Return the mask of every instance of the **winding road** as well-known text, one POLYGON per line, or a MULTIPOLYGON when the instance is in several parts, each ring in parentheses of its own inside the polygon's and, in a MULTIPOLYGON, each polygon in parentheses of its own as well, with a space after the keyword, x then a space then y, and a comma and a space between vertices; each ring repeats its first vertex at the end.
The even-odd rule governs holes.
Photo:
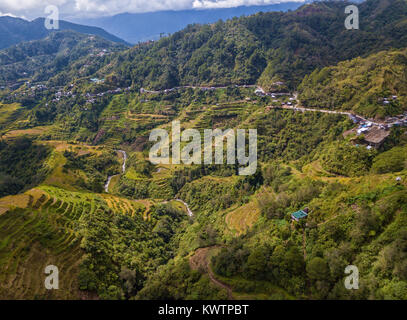
MULTIPOLYGON (((387 124, 388 125, 394 125, 401 121, 398 119, 390 122, 383 120, 385 121, 381 121, 370 119, 368 119, 360 115, 354 114, 356 113, 342 111, 332 110, 313 108, 304 107, 300 106, 297 102, 297 105, 293 106, 286 105, 278 106, 267 106, 267 108, 274 109, 283 109, 297 111, 306 112, 304 111, 316 112, 345 115, 350 117, 351 116, 356 116, 362 120, 363 121, 369 122, 373 124, 374 125, 378 126, 387 124)), ((407 116, 405 116, 402 120, 407 120, 407 116)), ((401 116, 403 115, 398 115, 401 116)))
MULTIPOLYGON (((127 155, 125 151, 121 150, 116 150, 119 152, 123 155, 122 173, 123 174, 125 173, 126 167, 127 155)), ((109 186, 113 177, 118 176, 118 173, 117 175, 109 176, 108 177, 107 181, 105 185, 105 192, 108 193, 109 191, 109 186)))
POLYGON ((189 262, 191 269, 206 273, 211 281, 213 283, 217 286, 226 290, 227 294, 228 300, 234 300, 232 288, 228 285, 217 279, 212 269, 211 270, 210 259, 211 255, 210 254, 213 249, 219 248, 222 246, 217 245, 213 246, 207 247, 197 249, 194 254, 190 257, 189 262))

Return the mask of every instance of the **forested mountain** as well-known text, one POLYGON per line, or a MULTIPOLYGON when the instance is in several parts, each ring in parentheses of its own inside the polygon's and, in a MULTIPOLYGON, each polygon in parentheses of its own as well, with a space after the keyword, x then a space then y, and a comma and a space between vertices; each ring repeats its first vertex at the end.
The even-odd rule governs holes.
POLYGON ((335 64, 340 61, 366 55, 393 47, 401 48, 407 44, 407 32, 406 28, 407 4, 402 0, 396 0, 391 3, 375 0, 360 4, 360 30, 346 30, 343 24, 346 16, 343 2, 327 2, 307 4, 295 11, 286 13, 276 12, 258 13, 248 17, 236 18, 224 22, 220 21, 210 25, 191 25, 169 37, 164 38, 154 43, 144 43, 115 55, 113 61, 94 71, 96 77, 104 78, 108 75, 114 75, 118 85, 142 87, 154 89, 164 89, 182 85, 204 85, 259 84, 267 90, 273 88, 273 83, 285 82, 284 88, 295 89, 305 75, 311 73, 314 69, 335 64), (387 16, 394 17, 388 22, 387 16))
POLYGON ((86 70, 86 73, 92 73, 103 65, 105 57, 119 50, 123 50, 125 46, 120 44, 114 43, 96 36, 85 35, 74 31, 67 30, 52 33, 44 39, 21 43, 6 49, 0 51, 0 84, 12 84, 21 79, 29 79, 32 81, 45 81, 56 75, 62 76, 61 72, 67 70, 69 75, 64 76, 64 84, 70 79, 81 75, 81 73, 77 73, 78 69, 88 64, 93 72, 86 70), (99 66, 97 63, 99 59, 99 66), (87 57, 88 59, 82 60, 87 57))
POLYGON ((407 44, 407 3, 402 0, 388 1, 375 0, 365 2, 359 5, 360 17, 360 30, 348 30, 343 27, 346 16, 344 12, 345 4, 341 1, 307 4, 293 12, 283 13, 277 12, 259 13, 252 16, 206 25, 193 25, 153 44, 137 46, 119 55, 114 63, 101 72, 114 72, 122 84, 128 85, 133 84, 140 87, 157 88, 163 89, 181 85, 203 84, 210 85, 237 84, 250 84, 259 83, 267 89, 274 82, 284 81, 291 88, 295 88, 306 74, 310 73, 316 68, 331 65, 343 60, 365 55, 392 47, 401 48, 407 44))
POLYGON ((251 15, 258 12, 281 11, 295 10, 304 3, 300 2, 284 2, 275 4, 258 6, 244 6, 228 8, 203 9, 189 10, 165 11, 138 13, 124 13, 113 16, 89 19, 73 19, 78 23, 100 27, 107 31, 120 37, 133 44, 151 40, 157 40, 162 36, 166 36, 170 33, 176 32, 184 28, 189 24, 201 23, 199 24, 213 23, 219 20, 226 20, 235 17, 251 15))
MULTIPOLYGON (((20 18, 16 18, 8 16, 0 16, 0 32, 2 35, 0 39, 0 49, 6 48, 24 41, 38 40, 44 38, 56 30, 46 30, 44 23, 45 18, 38 18, 32 21, 28 21, 20 18)), ((125 41, 111 34, 100 28, 81 25, 61 20, 59 22, 59 30, 70 30, 86 34, 90 34, 99 36, 107 40, 123 44, 127 44, 125 41)))
POLYGON ((43 39, 22 43, 0 51, 0 261, 0 299, 254 299, 407 299, 407 31, 407 0, 368 0, 359 5, 361 30, 346 30, 344 8, 348 3, 337 1, 307 4, 292 12, 269 12, 203 25, 193 25, 153 43, 143 43, 130 48, 93 36, 67 30, 53 33, 43 39), (180 122, 181 129, 196 129, 202 135, 205 129, 257 129, 257 170, 253 175, 240 176, 238 164, 175 164, 152 164, 148 156, 153 143, 149 138, 153 128, 170 131, 175 120, 180 122), (46 290, 43 285, 44 268, 51 263, 60 269, 60 290, 46 290), (344 286, 346 268, 351 265, 359 269, 359 288, 350 290, 344 286))
POLYGON ((405 49, 401 51, 396 50, 388 51, 383 51, 369 56, 365 58, 358 58, 340 63, 336 66, 318 69, 308 76, 303 79, 302 83, 299 87, 299 98, 304 105, 312 107, 318 107, 332 109, 352 110, 354 113, 371 117, 373 116, 382 117, 400 114, 407 110, 407 53, 405 49))

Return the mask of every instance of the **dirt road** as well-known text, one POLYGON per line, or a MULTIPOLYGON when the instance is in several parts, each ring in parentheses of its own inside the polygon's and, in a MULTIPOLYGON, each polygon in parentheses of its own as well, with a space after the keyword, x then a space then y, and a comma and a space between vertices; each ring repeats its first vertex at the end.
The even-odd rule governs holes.
POLYGON ((213 247, 200 248, 196 250, 193 256, 191 256, 189 263, 190 263, 191 269, 201 271, 199 272, 207 273, 210 279, 215 285, 224 289, 227 291, 228 299, 233 300, 233 296, 231 287, 216 279, 215 275, 210 266, 210 252, 214 249, 219 248, 219 246, 211 246, 213 247))

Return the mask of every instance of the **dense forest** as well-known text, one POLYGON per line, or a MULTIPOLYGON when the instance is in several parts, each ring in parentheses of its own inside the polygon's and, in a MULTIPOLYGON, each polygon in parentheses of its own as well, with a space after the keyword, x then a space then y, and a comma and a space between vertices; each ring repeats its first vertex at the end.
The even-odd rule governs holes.
POLYGON ((1 197, 18 193, 24 189, 35 186, 43 181, 47 173, 47 168, 43 165, 50 152, 46 146, 33 143, 33 141, 25 137, 21 137, 11 142, 6 142, 0 141, 0 195, 1 197))
POLYGON ((111 64, 100 71, 105 74, 112 72, 116 75, 120 83, 142 87, 164 89, 182 85, 194 85, 201 84, 212 85, 251 84, 258 83, 266 88, 273 88, 274 83, 283 81, 290 88, 295 88, 305 75, 317 68, 331 65, 344 60, 349 59, 390 48, 404 48, 407 43, 405 24, 401 23, 407 15, 406 1, 396 0, 385 4, 378 0, 360 3, 361 32, 351 32, 342 27, 345 16, 343 3, 336 1, 310 4, 288 13, 260 13, 247 17, 232 19, 225 22, 220 21, 210 25, 191 25, 180 31, 151 45, 140 45, 119 54, 111 64))

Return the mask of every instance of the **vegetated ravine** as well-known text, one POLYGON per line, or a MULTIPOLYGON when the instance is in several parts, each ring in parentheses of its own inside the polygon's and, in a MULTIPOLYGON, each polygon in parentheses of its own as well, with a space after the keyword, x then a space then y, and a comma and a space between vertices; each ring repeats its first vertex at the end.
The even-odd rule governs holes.
MULTIPOLYGON (((123 174, 125 173, 126 167, 127 155, 125 151, 121 150, 116 150, 119 152, 123 155, 122 173, 123 174)), ((117 176, 118 175, 114 175, 112 176, 108 176, 107 183, 106 181, 105 188, 105 192, 108 193, 109 191, 109 186, 113 177, 117 176)))

